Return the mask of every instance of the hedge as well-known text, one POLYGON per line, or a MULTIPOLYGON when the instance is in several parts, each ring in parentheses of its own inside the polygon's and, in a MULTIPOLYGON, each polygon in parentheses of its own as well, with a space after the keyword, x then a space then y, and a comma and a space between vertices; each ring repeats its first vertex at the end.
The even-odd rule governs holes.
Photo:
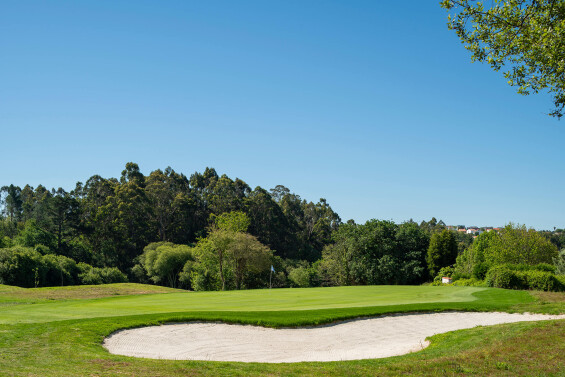
POLYGON ((556 276, 554 273, 537 269, 526 269, 522 270, 518 269, 514 270, 507 265, 500 265, 490 268, 486 275, 485 281, 487 286, 492 287, 511 289, 528 289, 548 291, 565 291, 565 279, 560 276, 556 276))

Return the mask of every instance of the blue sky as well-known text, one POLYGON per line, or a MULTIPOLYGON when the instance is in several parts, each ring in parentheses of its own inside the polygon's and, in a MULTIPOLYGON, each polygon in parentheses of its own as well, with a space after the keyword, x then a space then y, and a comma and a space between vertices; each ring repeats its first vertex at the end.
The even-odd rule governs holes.
POLYGON ((510 220, 540 229, 565 228, 565 202, 563 198, 565 155, 565 124, 545 115, 551 108, 551 98, 546 95, 520 96, 487 66, 470 62, 470 56, 446 25, 446 12, 435 2, 313 1, 58 1, 4 1, 0 15, 0 133, 3 157, 0 167, 0 185, 9 184, 73 188, 76 181, 86 181, 92 174, 118 178, 126 162, 137 162, 144 173, 169 166, 188 175, 210 166, 232 178, 239 177, 253 187, 271 188, 280 183, 310 201, 324 196, 342 218, 363 222, 371 218, 420 221, 434 216, 450 224, 502 226, 510 220))

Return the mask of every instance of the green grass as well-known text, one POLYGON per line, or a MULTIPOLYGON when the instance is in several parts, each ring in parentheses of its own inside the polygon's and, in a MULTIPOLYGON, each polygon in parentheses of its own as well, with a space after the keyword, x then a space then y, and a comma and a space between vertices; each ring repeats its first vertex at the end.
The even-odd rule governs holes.
MULTIPOLYGON (((185 292, 153 295, 136 295, 109 297, 91 299, 69 300, 54 302, 39 301, 31 305, 12 305, 0 311, 0 323, 39 322, 47 322, 57 320, 177 312, 254 311, 305 311, 352 308, 354 312, 373 307, 402 307, 406 305, 427 304, 432 306, 425 306, 426 310, 443 309, 445 304, 454 309, 462 308, 456 303, 465 303, 465 307, 478 300, 480 305, 487 303, 496 303, 489 297, 485 297, 484 293, 493 292, 483 288, 460 287, 402 286, 367 286, 363 287, 343 287, 299 289, 255 290, 219 292, 185 292), (472 295, 483 291, 483 296, 472 295)), ((505 293, 504 298, 512 297, 513 302, 522 302, 528 295, 514 293, 505 293)), ((501 301, 502 297, 496 296, 496 301, 501 301)))
POLYGON ((276 327, 318 324, 349 318, 396 312, 454 310, 486 310, 552 312, 565 312, 565 294, 548 295, 498 289, 462 287, 423 287, 389 286, 262 290, 229 292, 181 292, 168 290, 157 293, 146 286, 134 285, 124 286, 55 288, 31 291, 12 287, 0 286, 0 327, 0 375, 36 376, 103 376, 126 375, 130 376, 239 375, 389 375, 409 374, 422 375, 565 375, 565 321, 549 321, 476 328, 434 336, 430 347, 418 353, 384 359, 324 363, 270 364, 150 360, 111 355, 101 345, 103 338, 117 329, 174 321, 210 320, 267 325, 276 327))

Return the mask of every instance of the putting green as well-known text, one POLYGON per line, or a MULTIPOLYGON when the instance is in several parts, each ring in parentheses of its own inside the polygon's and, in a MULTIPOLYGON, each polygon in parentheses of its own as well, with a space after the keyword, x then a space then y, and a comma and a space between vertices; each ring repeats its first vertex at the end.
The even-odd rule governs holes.
POLYGON ((162 313, 232 311, 236 312, 316 310, 321 309, 386 306, 412 304, 459 302, 470 302, 478 299, 472 294, 485 290, 485 288, 467 287, 401 286, 357 286, 351 287, 257 290, 218 292, 188 292, 112 297, 94 299, 68 300, 24 304, 14 301, 12 305, 0 305, 0 324, 17 323, 41 323, 59 320, 121 316, 162 313))

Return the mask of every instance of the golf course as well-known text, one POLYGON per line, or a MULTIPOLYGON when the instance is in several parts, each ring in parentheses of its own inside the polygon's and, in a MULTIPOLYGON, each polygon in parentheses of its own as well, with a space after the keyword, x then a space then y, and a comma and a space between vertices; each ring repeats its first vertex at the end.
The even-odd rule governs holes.
POLYGON ((140 376, 231 375, 398 375, 563 375, 565 368, 565 320, 528 322, 479 327, 436 335, 429 338, 430 345, 420 351, 401 356, 347 361, 287 363, 279 364, 178 360, 164 360, 113 355, 103 347, 104 339, 119 330, 171 323, 198 322, 220 322, 256 325, 273 328, 311 326, 335 323, 355 318, 376 317, 396 313, 462 312, 493 312, 558 314, 565 313, 565 294, 488 288, 439 286, 373 286, 229 291, 225 292, 192 292, 154 286, 124 283, 98 286, 84 286, 53 288, 22 288, 0 285, 0 369, 5 376, 112 376, 117 375, 140 376))

